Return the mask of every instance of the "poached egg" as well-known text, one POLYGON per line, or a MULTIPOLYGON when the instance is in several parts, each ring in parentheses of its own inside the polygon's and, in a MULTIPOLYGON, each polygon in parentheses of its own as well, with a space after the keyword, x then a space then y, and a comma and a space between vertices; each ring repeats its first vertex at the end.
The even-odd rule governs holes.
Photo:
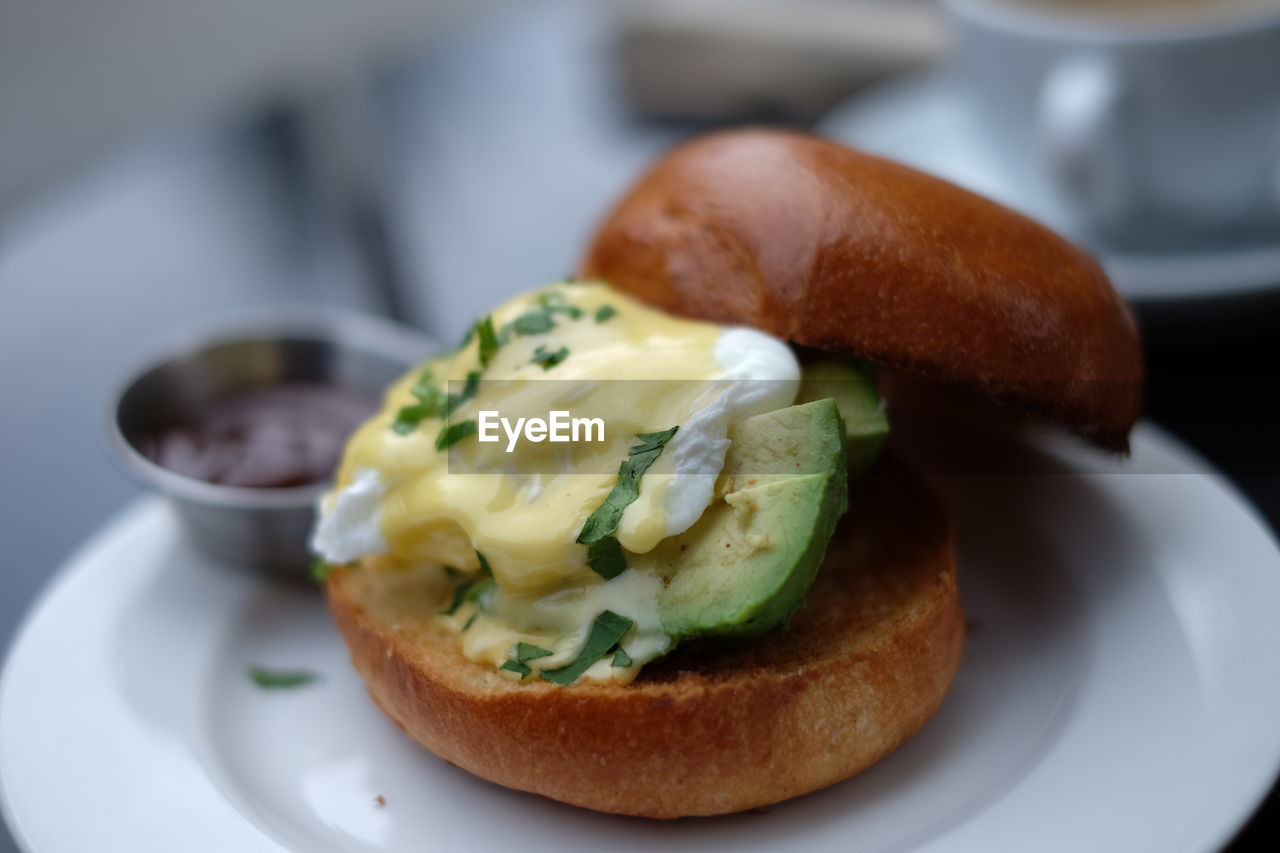
POLYGON ((621 511, 614 534, 624 553, 642 554, 694 525, 713 502, 715 481, 724 463, 729 427, 747 418, 793 404, 799 389, 801 366, 786 343, 757 330, 679 318, 656 310, 600 283, 561 283, 516 297, 480 321, 460 348, 412 371, 388 390, 382 408, 350 438, 332 491, 323 499, 311 547, 327 563, 360 562, 362 570, 436 572, 455 589, 442 617, 460 633, 464 655, 501 668, 521 642, 548 652, 536 662, 545 669, 569 663, 581 652, 596 616, 607 609, 635 623, 618 646, 625 654, 593 664, 582 678, 629 682, 644 663, 671 649, 656 608, 661 579, 631 567, 607 580, 591 567, 587 547, 577 541, 588 518, 609 498, 638 436, 676 429, 638 481, 638 495, 621 511), (520 437, 508 425, 559 411, 600 420, 599 440, 553 441, 528 429, 520 437), (496 415, 510 422, 493 442, 477 425, 496 415))

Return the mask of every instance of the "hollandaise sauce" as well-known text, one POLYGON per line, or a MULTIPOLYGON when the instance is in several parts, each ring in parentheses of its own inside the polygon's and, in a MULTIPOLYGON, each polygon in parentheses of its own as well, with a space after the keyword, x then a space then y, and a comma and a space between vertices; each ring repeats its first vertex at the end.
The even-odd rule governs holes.
POLYGON ((453 591, 439 617, 458 631, 463 654, 520 679, 630 681, 645 663, 671 650, 656 603, 663 578, 628 565, 628 555, 644 554, 695 524, 711 503, 734 423, 793 404, 800 382, 800 365, 786 344, 759 331, 673 317, 599 283, 563 283, 514 298, 478 321, 459 349, 418 367, 390 388, 380 410, 349 439, 333 490, 324 501, 312 544, 317 553, 332 564, 359 561, 362 571, 440 571, 453 591), (554 438, 558 424, 567 440, 554 438))

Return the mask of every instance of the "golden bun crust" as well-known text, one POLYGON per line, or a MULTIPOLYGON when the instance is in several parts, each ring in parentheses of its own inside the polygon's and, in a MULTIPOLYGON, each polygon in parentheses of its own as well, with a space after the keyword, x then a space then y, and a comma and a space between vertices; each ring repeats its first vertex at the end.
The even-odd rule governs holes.
POLYGON ((673 150, 640 178, 602 223, 580 266, 581 277, 602 279, 674 314, 759 328, 800 345, 844 352, 935 379, 958 382, 1063 424, 1102 446, 1122 451, 1142 405, 1143 358, 1134 321, 1099 265, 1088 255, 1040 225, 993 202, 921 172, 814 137, 783 131, 741 130, 703 136, 673 150))
POLYGON ((684 648, 648 666, 630 686, 583 683, 562 687, 538 680, 516 682, 461 656, 456 639, 434 617, 442 593, 409 576, 358 570, 335 570, 326 586, 332 611, 374 700, 413 739, 446 760, 492 782, 600 811, 659 818, 722 814, 766 805, 827 786, 860 771, 902 744, 935 712, 955 674, 965 630, 957 592, 950 521, 939 500, 904 468, 884 460, 852 489, 851 509, 832 541, 819 577, 789 629, 736 649, 684 648))

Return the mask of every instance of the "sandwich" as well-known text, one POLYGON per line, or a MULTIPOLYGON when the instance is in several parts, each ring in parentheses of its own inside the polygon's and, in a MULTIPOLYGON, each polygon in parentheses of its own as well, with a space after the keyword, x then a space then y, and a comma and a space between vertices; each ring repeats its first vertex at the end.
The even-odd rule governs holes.
POLYGON ((891 440, 894 403, 882 397, 883 375, 916 375, 966 390, 1009 410, 1053 422, 1106 449, 1122 452, 1141 407, 1143 366, 1135 324, 1096 262, 1069 242, 1005 208, 922 173, 808 135, 747 129, 704 136, 669 152, 632 186, 599 225, 574 278, 518 295, 478 321, 458 348, 414 369, 388 391, 381 411, 353 434, 312 538, 332 613, 375 703, 413 739, 453 765, 497 784, 599 811, 657 818, 723 814, 772 804, 840 781, 875 763, 911 737, 938 709, 957 671, 966 634, 947 509, 891 440))

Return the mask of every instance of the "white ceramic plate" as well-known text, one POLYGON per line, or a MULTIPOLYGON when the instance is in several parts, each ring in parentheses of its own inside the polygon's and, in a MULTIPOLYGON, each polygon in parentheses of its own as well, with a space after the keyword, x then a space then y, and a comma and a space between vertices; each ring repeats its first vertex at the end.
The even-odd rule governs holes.
POLYGON ((690 848, 824 850, 1204 851, 1222 845, 1266 791, 1280 759, 1280 553, 1255 514, 1221 479, 1160 432, 1142 426, 1125 465, 1068 444, 1050 450, 1057 472, 941 478, 961 529, 962 584, 973 627, 957 682, 939 714, 904 748, 852 780, 759 813, 661 824, 589 813, 480 782, 416 747, 374 708, 354 675, 315 589, 285 589, 198 558, 182 543, 166 506, 147 499, 108 525, 60 574, 21 633, 0 683, 0 771, 5 815, 24 848, 41 853, 94 850, 164 851, 679 850, 690 848), (292 691, 262 691, 245 677, 251 663, 319 671, 324 681, 292 691))
MULTIPOLYGON (((1083 244, 1087 240, 1075 233, 1071 216, 1044 187, 1015 179, 1005 167, 1001 155, 985 144, 968 97, 945 78, 928 74, 884 84, 853 98, 830 112, 818 129, 831 138, 904 163, 946 179, 1019 210, 1083 244)), ((1122 295, 1133 300, 1158 301, 1238 296, 1280 288, 1280 244, 1208 251, 1122 252, 1092 247, 1122 295)))

